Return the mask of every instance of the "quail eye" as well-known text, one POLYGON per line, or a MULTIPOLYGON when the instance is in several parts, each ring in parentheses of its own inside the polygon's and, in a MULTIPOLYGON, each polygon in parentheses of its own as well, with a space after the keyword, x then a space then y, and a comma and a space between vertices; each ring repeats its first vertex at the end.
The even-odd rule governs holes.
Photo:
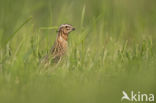
POLYGON ((65 26, 65 28, 68 28, 68 26, 65 26))

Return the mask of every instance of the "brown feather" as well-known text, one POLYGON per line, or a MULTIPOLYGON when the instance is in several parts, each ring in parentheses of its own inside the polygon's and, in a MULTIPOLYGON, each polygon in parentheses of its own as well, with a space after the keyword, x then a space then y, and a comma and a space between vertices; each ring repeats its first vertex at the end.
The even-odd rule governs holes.
POLYGON ((71 25, 66 24, 64 25, 62 25, 59 29, 59 31, 55 42, 53 46, 50 51, 50 54, 47 54, 43 59, 41 62, 45 64, 48 63, 49 65, 52 60, 53 63, 57 63, 60 59, 61 61, 61 59, 66 52, 68 47, 68 33, 72 31, 73 29, 73 27, 71 25), (69 26, 67 30, 66 27, 67 25, 69 26), (68 31, 69 30, 71 31, 68 31))

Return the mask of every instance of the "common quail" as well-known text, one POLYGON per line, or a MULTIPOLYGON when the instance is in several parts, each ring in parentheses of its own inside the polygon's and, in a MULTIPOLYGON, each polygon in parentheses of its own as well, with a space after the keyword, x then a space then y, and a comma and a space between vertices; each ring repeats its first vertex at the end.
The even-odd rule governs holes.
POLYGON ((48 64, 52 62, 55 63, 57 63, 60 59, 61 61, 62 56, 66 53, 68 46, 68 37, 70 32, 75 30, 75 29, 72 25, 66 24, 62 24, 59 28, 58 30, 58 34, 57 35, 56 40, 50 51, 50 53, 45 56, 41 62, 47 64, 48 62, 48 64))

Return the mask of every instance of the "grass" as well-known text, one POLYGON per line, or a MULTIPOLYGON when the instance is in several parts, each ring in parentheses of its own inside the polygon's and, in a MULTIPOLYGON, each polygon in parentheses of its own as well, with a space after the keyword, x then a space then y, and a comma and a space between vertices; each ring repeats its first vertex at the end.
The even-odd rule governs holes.
POLYGON ((155 87, 156 85, 155 79, 156 69, 156 47, 156 29, 155 31, 156 23, 156 13, 155 0, 143 0, 139 1, 133 0, 100 0, 96 1, 92 0, 81 0, 77 1, 67 0, 66 1, 62 0, 54 1, 56 0, 49 0, 45 1, 41 0, 36 1, 34 0, 0 0, 0 69, 0 103, 81 103, 101 103, 105 102, 110 103, 121 103, 122 91, 124 90, 128 92, 132 91, 144 93, 156 93, 155 87), (69 37, 69 47, 67 55, 62 62, 56 65, 52 65, 45 69, 39 67, 39 61, 50 49, 56 37, 56 28, 62 23, 68 23, 76 27, 76 31, 72 32, 69 37))

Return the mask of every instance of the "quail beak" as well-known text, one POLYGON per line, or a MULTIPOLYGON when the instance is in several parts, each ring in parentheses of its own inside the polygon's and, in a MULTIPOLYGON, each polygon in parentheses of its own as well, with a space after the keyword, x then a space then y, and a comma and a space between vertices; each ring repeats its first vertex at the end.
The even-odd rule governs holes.
POLYGON ((72 28, 72 31, 76 30, 74 29, 76 28, 72 28))

